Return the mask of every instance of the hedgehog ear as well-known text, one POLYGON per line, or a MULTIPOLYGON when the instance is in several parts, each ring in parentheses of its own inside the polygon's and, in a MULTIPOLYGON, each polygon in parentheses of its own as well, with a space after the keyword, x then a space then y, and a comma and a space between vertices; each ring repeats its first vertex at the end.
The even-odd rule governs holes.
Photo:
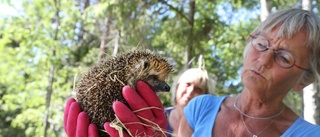
POLYGON ((144 61, 143 67, 145 67, 142 69, 147 69, 150 65, 151 64, 147 61, 144 61))

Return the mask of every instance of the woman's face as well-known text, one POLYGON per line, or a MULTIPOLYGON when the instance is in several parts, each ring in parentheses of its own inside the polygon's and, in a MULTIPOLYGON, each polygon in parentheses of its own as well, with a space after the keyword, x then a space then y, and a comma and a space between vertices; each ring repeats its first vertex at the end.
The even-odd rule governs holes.
MULTIPOLYGON (((290 90, 299 84, 302 75, 305 70, 300 69, 294 66, 290 68, 285 68, 281 67, 276 63, 274 59, 275 51, 270 49, 263 52, 261 52, 252 47, 251 42, 246 46, 250 46, 247 53, 247 56, 245 57, 243 69, 241 76, 244 86, 244 90, 248 90, 253 93, 257 93, 266 97, 283 96, 290 90)), ((290 39, 281 39, 275 37, 278 30, 276 28, 268 34, 261 32, 260 34, 269 40, 269 46, 277 51, 280 50, 285 50, 290 52, 293 56, 296 64, 304 68, 308 68, 309 53, 309 49, 305 48, 306 36, 305 31, 301 31, 295 35, 290 39)))
POLYGON ((177 105, 179 105, 183 107, 185 107, 190 100, 196 96, 203 94, 204 94, 205 91, 201 88, 200 84, 193 81, 189 79, 184 79, 183 81, 182 79, 178 85, 176 92, 176 97, 177 105))

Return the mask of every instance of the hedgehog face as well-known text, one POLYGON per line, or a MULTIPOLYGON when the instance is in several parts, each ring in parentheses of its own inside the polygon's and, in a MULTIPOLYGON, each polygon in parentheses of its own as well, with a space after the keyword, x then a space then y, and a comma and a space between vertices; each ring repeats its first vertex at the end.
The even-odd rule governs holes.
MULTIPOLYGON (((156 92, 162 92, 160 91, 169 92, 170 90, 170 86, 164 81, 167 77, 170 72, 172 72, 172 70, 171 66, 168 66, 168 64, 165 60, 161 60, 153 58, 154 59, 139 59, 136 63, 131 71, 133 75, 138 75, 139 79, 145 82, 156 92)), ((133 82, 136 82, 134 79, 133 82)))
POLYGON ((160 81, 158 77, 155 75, 151 75, 149 76, 145 79, 142 79, 142 81, 144 81, 154 90, 152 91, 159 92, 168 92, 170 91, 170 87, 166 82, 162 81, 160 81))

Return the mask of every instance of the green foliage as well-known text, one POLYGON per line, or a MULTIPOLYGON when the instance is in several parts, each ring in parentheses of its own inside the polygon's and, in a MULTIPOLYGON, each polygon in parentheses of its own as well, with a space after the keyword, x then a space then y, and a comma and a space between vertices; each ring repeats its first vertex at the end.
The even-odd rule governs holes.
POLYGON ((302 105, 303 103, 301 97, 302 99, 302 94, 294 91, 292 91, 288 93, 284 100, 284 103, 290 108, 297 114, 301 116, 303 115, 302 105))

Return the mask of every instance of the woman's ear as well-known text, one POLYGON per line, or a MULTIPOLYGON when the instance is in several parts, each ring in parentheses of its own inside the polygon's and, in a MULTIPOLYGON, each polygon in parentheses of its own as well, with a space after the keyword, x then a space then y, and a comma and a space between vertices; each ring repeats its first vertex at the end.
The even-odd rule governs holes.
POLYGON ((293 87, 293 90, 297 92, 298 92, 302 91, 305 87, 311 84, 313 82, 300 82, 300 83, 293 87))
POLYGON ((294 91, 298 92, 302 91, 305 87, 313 83, 315 79, 314 78, 313 74, 309 72, 305 71, 304 72, 303 76, 302 74, 300 79, 295 86, 293 88, 294 91))

